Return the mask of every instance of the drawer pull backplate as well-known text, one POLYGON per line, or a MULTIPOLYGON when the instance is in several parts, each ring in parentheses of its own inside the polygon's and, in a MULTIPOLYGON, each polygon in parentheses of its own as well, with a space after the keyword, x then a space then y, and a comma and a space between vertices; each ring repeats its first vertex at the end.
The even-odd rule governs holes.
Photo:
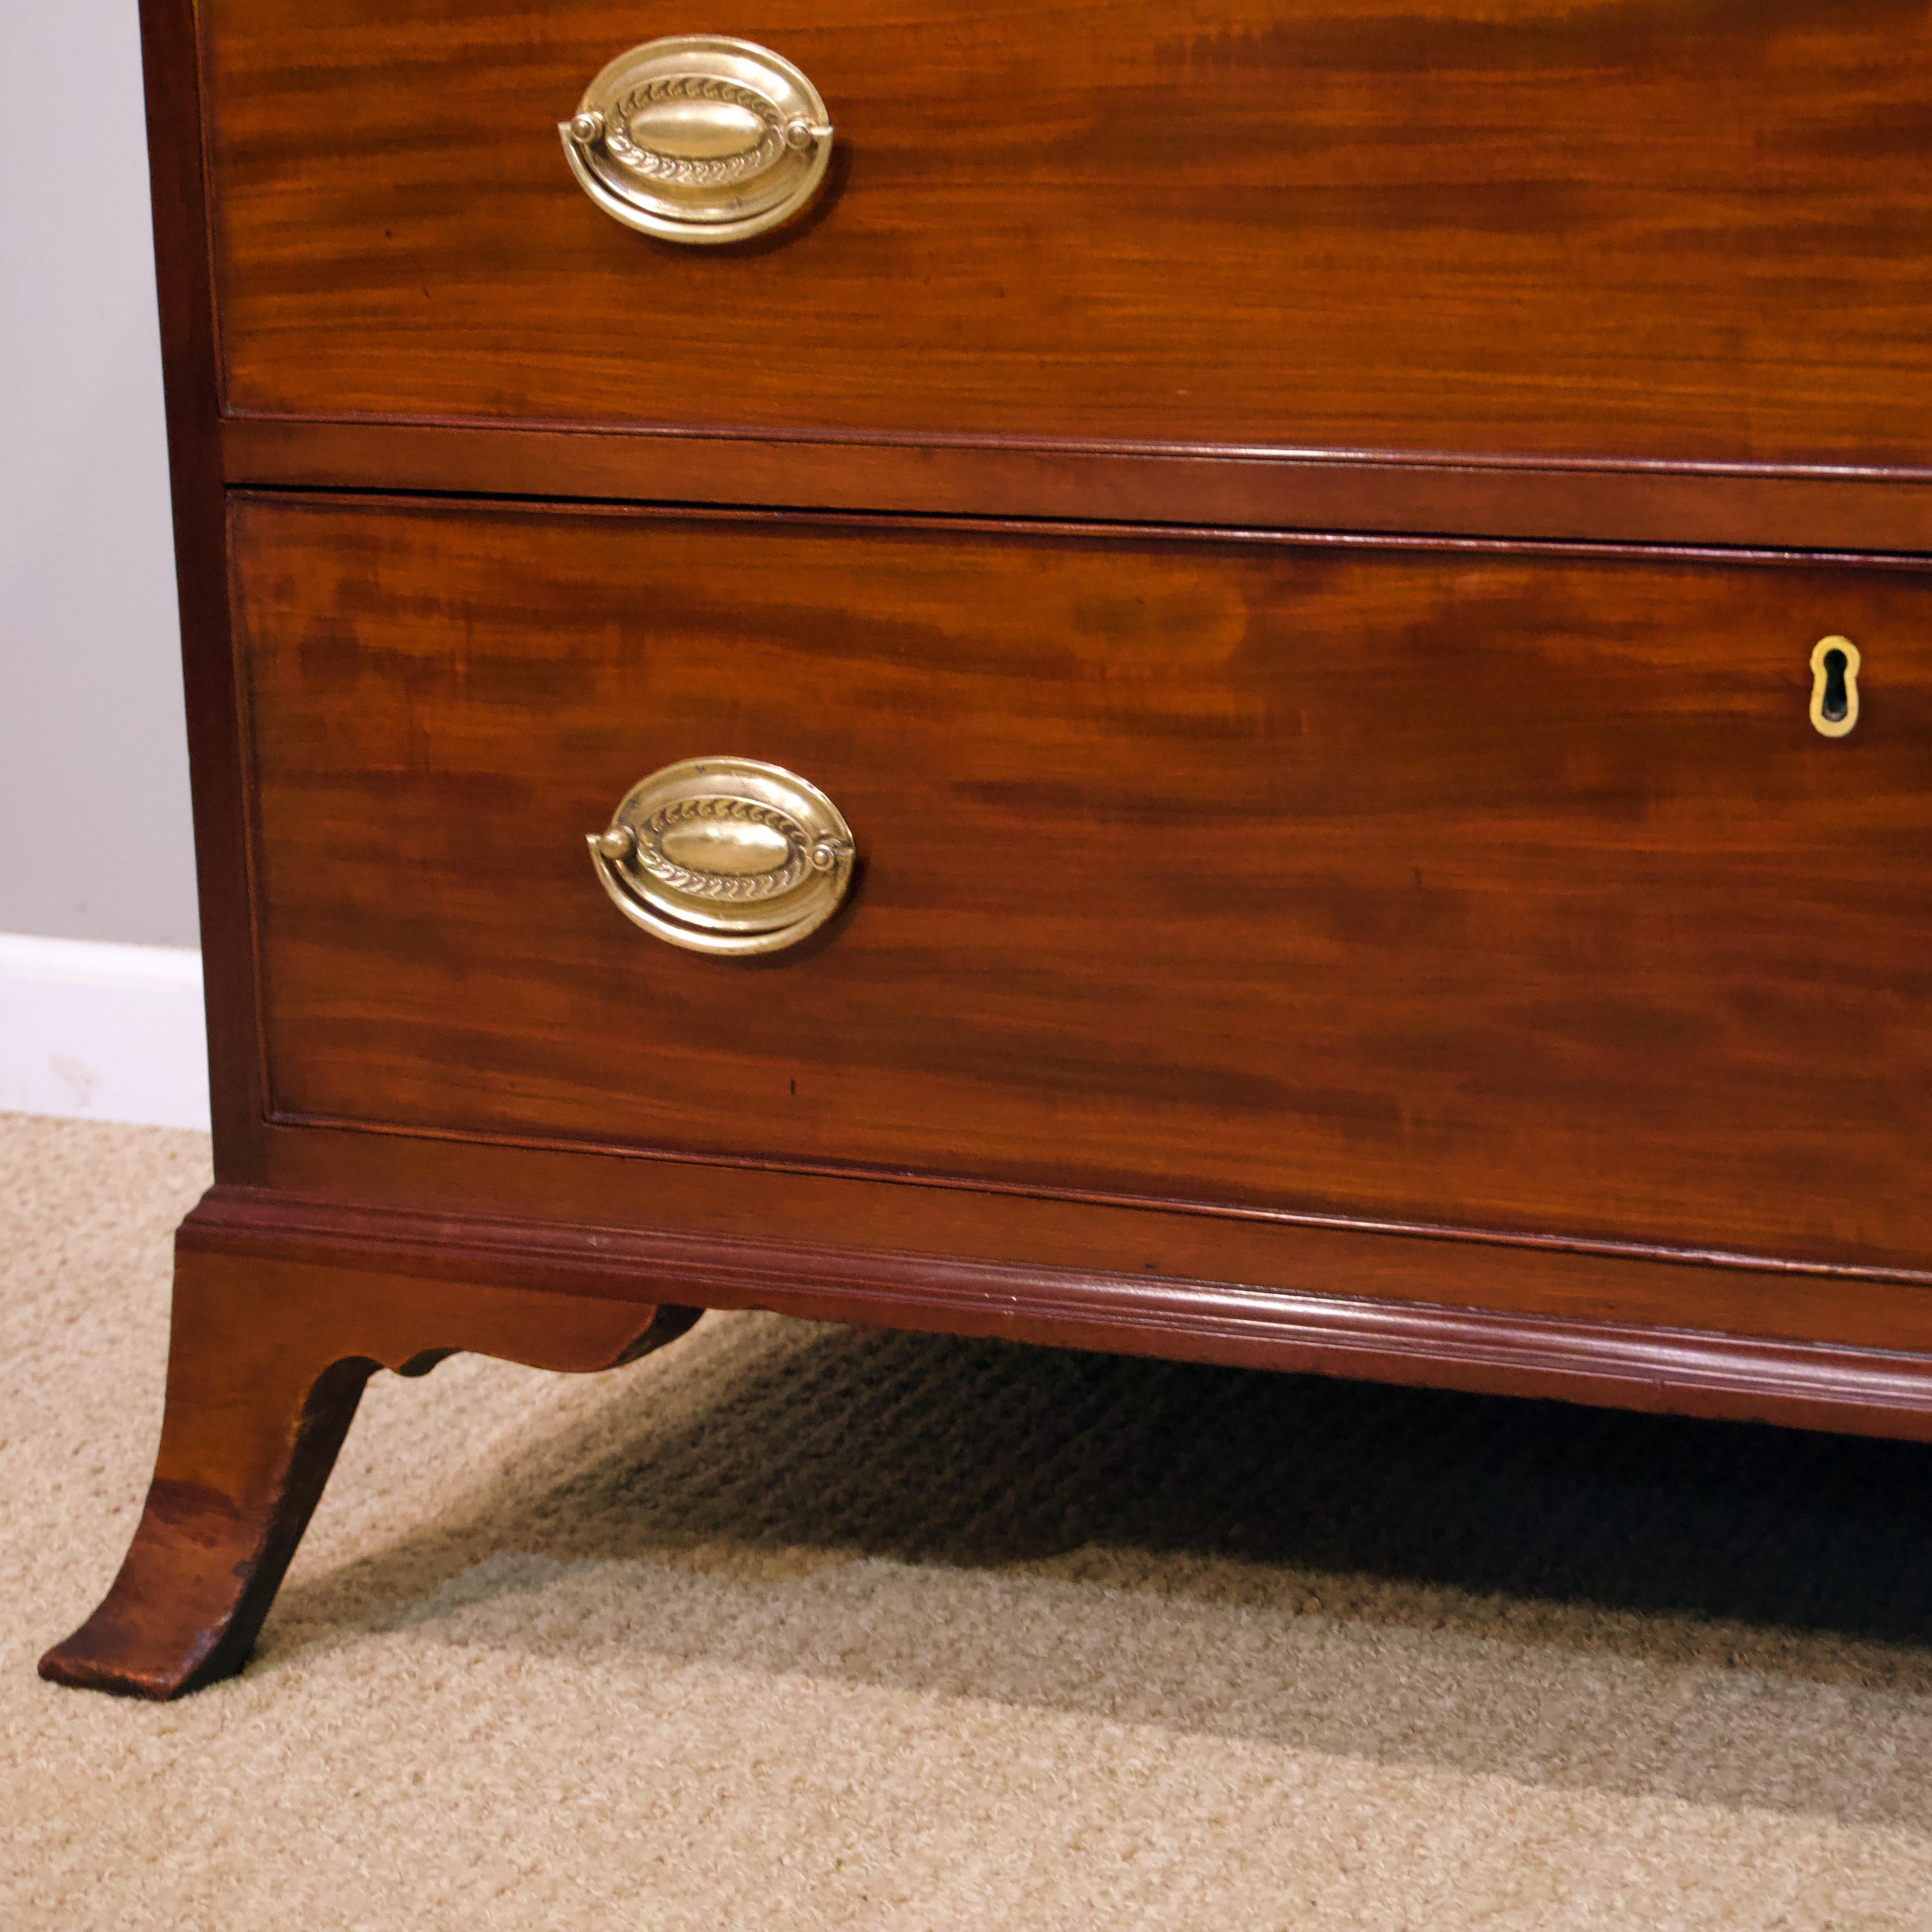
POLYGON ((732 757, 685 760, 648 776, 625 796, 604 830, 587 836, 593 863, 605 891, 626 916, 646 931, 687 950, 731 956, 773 951, 796 943, 828 920, 848 891, 855 850, 849 826, 826 796, 808 782, 777 766, 732 757))
POLYGON ((778 55, 748 41, 716 36, 681 36, 649 41, 614 60, 589 85, 574 115, 559 129, 572 170, 592 202, 621 224, 661 238, 686 243, 713 244, 740 240, 777 226, 804 207, 818 190, 826 172, 833 135, 821 98, 803 73, 778 55))

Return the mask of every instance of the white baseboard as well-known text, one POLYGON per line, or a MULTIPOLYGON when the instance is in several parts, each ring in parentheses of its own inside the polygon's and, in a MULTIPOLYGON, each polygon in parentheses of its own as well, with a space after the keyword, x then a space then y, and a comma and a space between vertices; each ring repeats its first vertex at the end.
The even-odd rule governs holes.
POLYGON ((207 1130, 209 1114, 200 955, 192 950, 0 934, 0 1111, 207 1130))

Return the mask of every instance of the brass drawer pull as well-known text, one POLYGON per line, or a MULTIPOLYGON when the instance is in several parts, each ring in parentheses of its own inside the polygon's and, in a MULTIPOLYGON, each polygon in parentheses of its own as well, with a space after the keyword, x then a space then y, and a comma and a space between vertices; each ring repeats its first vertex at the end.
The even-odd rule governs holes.
POLYGON ((587 836, 594 866, 607 893, 628 919, 657 936, 685 949, 724 956, 780 950, 802 940, 831 916, 849 890, 855 849, 850 827, 827 796, 808 782, 777 766, 742 758, 713 757, 674 763, 643 778, 621 801, 605 830, 587 836))
POLYGON ((781 56, 750 41, 696 34, 650 40, 614 60, 591 82, 572 118, 559 126, 568 164, 592 201, 620 223, 664 239, 702 244, 735 242, 773 228, 806 206, 826 175, 833 134, 822 99, 805 74, 781 56))

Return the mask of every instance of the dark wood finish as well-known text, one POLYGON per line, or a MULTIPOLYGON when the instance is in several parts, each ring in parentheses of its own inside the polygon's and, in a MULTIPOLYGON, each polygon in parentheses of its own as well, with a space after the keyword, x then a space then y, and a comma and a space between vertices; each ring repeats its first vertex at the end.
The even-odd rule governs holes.
POLYGON ((986 1184, 808 1173, 733 1162, 676 1160, 597 1148, 513 1146, 450 1136, 273 1124, 266 1136, 273 1189, 262 1210, 301 1218, 318 1204, 350 1202, 437 1223, 485 1217, 694 1242, 742 1240, 752 1229, 807 1249, 1024 1268, 1221 1282, 1330 1298, 1438 1304, 1571 1320, 1700 1328, 1732 1335, 1904 1352, 1932 1351, 1932 1273, 1778 1264, 1538 1236, 1347 1222, 1183 1204, 1078 1199, 986 1184))
POLYGON ((1932 482, 1902 473, 1828 474, 1632 465, 1394 460, 1277 452, 1160 451, 1118 446, 641 432, 584 434, 551 429, 230 417, 223 426, 224 471, 231 484, 356 489, 376 480, 391 490, 688 505, 910 512, 945 515, 1228 527, 1611 542, 1811 551, 1932 552, 1932 482))
MULTIPOLYGON (((1493 1390, 1736 1420, 1777 1420, 1862 1432, 1932 1440, 1932 1357, 1731 1337, 1666 1326, 1639 1327, 1252 1288, 1232 1283, 818 1246, 785 1238, 677 1236, 453 1216, 348 1210, 239 1190, 216 1190, 182 1228, 184 1252, 248 1270, 277 1264, 320 1272, 380 1269, 399 1300, 454 1308, 452 1293, 550 1300, 560 1330, 623 1333, 614 1312, 638 1295, 693 1306, 766 1308, 804 1316, 1246 1366, 1360 1376, 1420 1386, 1493 1390)), ((645 1340, 653 1344, 689 1324, 690 1306, 668 1306, 645 1340)))
POLYGON ((1721 1254, 1687 1254, 1552 1237, 1372 1223, 1163 1202, 1110 1202, 920 1178, 807 1174, 730 1161, 680 1161, 600 1148, 513 1146, 454 1136, 272 1124, 266 1136, 273 1187, 265 1214, 302 1202, 348 1202, 447 1221, 477 1215, 698 1240, 742 1238, 748 1228, 770 1228, 804 1246, 1130 1275, 1160 1275, 1347 1298, 1354 1296, 1671 1328, 1894 1351, 1932 1349, 1932 1274, 1770 1263, 1721 1254))
POLYGON ((622 1360, 721 1306, 1932 1438, 1932 1228, 1922 1120, 1932 1051, 1923 828, 1932 781, 1932 580, 1904 552, 1932 552, 1932 321, 1924 302, 1932 12, 1921 0, 1702 6, 1260 0, 1209 16, 1130 2, 913 15, 860 0, 697 23, 659 2, 142 0, 220 1184, 182 1228, 164 1434, 146 1513, 107 1600, 41 1667, 58 1682, 166 1696, 240 1667, 374 1368, 420 1372, 455 1347, 578 1370, 622 1360), (779 46, 824 87, 841 131, 832 194, 800 229, 744 250, 676 252, 614 226, 570 183, 552 127, 607 57, 652 34, 718 25, 779 46), (644 770, 698 749, 740 750, 804 770, 850 812, 869 862, 849 914, 805 949, 757 965, 678 956, 626 926, 593 887, 580 838, 644 770), (895 522, 238 496, 225 483, 911 513, 895 522), (1865 648, 1865 718, 1838 746, 1805 722, 1804 656, 1832 629, 1865 648))
POLYGON ((1932 1251, 1932 1154, 1919 1119, 1932 1078, 1932 956, 1924 946, 1924 824, 1932 814, 1932 574, 1335 544, 1129 540, 595 514, 246 501, 235 512, 238 622, 256 734, 266 1010, 275 1116, 974 1180, 1882 1268, 1921 1267, 1932 1251), (684 954, 637 933, 597 889, 581 841, 643 773, 708 751, 770 758, 824 784, 856 828, 866 874, 854 909, 816 943, 752 966, 684 954), (1813 642, 1842 629, 1864 651, 1864 712, 1852 739, 1828 742, 1808 719, 1813 642))
POLYGON ((193 8, 182 0, 141 0, 140 11, 166 416, 189 746, 216 1172, 237 1183, 255 1179, 266 1101, 254 984, 253 928, 242 789, 241 730, 230 633, 218 395, 193 8))
POLYGON ((154 1480, 130 1550, 106 1599, 79 1630, 42 1658, 40 1675, 63 1684, 162 1700, 198 1689, 242 1669, 346 1436, 368 1377, 380 1366, 416 1375, 460 1348, 562 1370, 610 1366, 677 1338, 706 1306, 770 1308, 796 1315, 1245 1366, 1363 1376, 1418 1386, 1492 1390, 1714 1418, 1776 1422, 1932 1440, 1932 1357, 1889 1352, 1246 1287, 1230 1283, 820 1246, 785 1240, 632 1232, 456 1215, 388 1213, 233 1188, 214 1190, 180 1230, 165 1419, 154 1480))
POLYGON ((368 1377, 379 1366, 418 1374, 457 1348, 509 1357, 534 1366, 584 1371, 626 1361, 685 1331, 697 1312, 641 1306, 633 1299, 555 1296, 520 1288, 392 1276, 334 1256, 318 1262, 270 1241, 238 1254, 200 1243, 192 1215, 178 1239, 164 1420, 154 1478, 130 1549, 106 1598, 80 1629, 42 1658, 40 1673, 52 1682, 137 1696, 166 1700, 240 1670, 327 1480, 368 1377))
POLYGON ((1676 8, 1611 0, 1426 0, 1394 8, 1335 0, 982 4, 939 15, 878 0, 760 0, 728 24, 799 62, 823 91, 840 133, 830 196, 800 230, 736 252, 651 243, 599 214, 570 180, 554 128, 607 59, 644 39, 694 28, 682 0, 227 1, 204 10, 227 401, 244 412, 1018 434, 1156 442, 1923 466, 1932 440, 1932 308, 1924 299, 1932 195, 1932 14, 1922 0, 1732 0, 1676 8))

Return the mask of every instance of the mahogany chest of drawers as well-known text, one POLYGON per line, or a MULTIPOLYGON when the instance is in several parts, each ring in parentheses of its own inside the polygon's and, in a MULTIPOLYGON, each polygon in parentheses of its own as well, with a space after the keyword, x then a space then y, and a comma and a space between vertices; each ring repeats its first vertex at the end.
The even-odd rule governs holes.
POLYGON ((1932 8, 1892 0, 1642 9, 1602 0, 1099 0, 943 9, 753 0, 742 18, 695 22, 661 0, 142 0, 215 1096, 217 1184, 181 1229, 166 1420, 147 1512, 106 1601, 41 1667, 62 1682, 165 1696, 239 1668, 374 1368, 419 1371, 460 1348, 576 1370, 621 1361, 722 1306, 1898 1435, 1932 1436, 1932 8))

